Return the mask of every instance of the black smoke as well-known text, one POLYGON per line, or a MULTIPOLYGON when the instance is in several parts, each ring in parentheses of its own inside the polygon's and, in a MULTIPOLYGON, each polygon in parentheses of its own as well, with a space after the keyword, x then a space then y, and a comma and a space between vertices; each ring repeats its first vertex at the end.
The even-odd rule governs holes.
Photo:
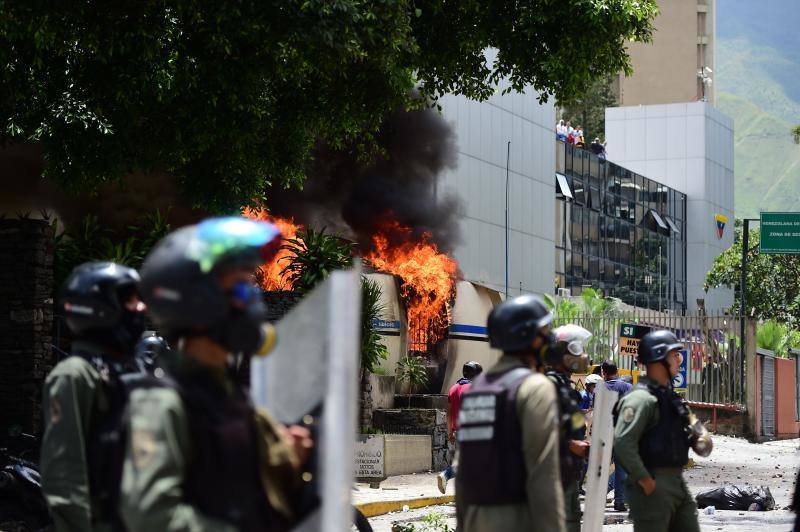
MULTIPOLYGON (((388 221, 395 221, 411 229, 412 236, 416 238, 427 232, 442 251, 450 252, 459 240, 457 218, 462 209, 457 197, 444 192, 439 182, 443 172, 455 168, 456 160, 455 135, 444 119, 433 108, 408 111, 397 111, 386 119, 376 137, 379 152, 366 162, 358 149, 333 150, 323 145, 318 146, 313 160, 308 164, 307 179, 302 190, 273 188, 267 190, 267 204, 274 215, 293 218, 301 224, 318 228, 324 227, 355 240, 365 249, 369 248, 372 236, 386 226, 388 221)), ((410 235, 396 233, 393 237, 405 240, 410 235)))

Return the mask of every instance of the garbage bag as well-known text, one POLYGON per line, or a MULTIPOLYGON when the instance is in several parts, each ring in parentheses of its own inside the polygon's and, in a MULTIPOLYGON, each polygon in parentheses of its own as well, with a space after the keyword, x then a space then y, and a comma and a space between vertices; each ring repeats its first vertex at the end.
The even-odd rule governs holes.
POLYGON ((736 485, 724 485, 724 486, 699 493, 695 497, 698 508, 704 508, 708 506, 713 506, 718 510, 749 510, 754 503, 761 511, 773 510, 775 507, 775 501, 768 487, 764 486, 736 485))

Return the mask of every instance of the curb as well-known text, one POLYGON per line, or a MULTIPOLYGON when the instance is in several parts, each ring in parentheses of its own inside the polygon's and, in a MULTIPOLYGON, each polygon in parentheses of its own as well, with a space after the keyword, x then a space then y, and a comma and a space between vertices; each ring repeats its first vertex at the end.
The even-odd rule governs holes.
POLYGON ((381 515, 401 510, 406 506, 410 508, 420 508, 428 506, 445 504, 454 502, 454 495, 446 495, 442 496, 428 497, 402 500, 384 501, 356 504, 355 507, 367 518, 381 515))

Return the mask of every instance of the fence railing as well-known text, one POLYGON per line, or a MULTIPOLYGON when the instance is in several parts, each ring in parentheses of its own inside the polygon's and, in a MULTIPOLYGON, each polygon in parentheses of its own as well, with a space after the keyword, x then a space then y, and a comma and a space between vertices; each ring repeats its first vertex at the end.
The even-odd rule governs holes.
POLYGON ((586 349, 593 363, 599 364, 606 359, 613 359, 621 369, 638 369, 634 356, 620 353, 620 333, 623 324, 648 326, 654 329, 669 329, 686 345, 686 396, 689 401, 734 405, 744 405, 743 367, 738 318, 719 313, 696 313, 682 316, 637 310, 630 311, 616 311, 605 314, 595 314, 587 312, 570 313, 556 318, 555 326, 570 323, 577 324, 594 333, 586 349))

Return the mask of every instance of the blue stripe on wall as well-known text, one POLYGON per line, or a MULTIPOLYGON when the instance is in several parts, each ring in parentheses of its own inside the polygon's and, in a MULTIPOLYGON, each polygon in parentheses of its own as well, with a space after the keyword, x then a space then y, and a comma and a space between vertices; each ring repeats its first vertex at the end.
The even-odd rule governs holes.
POLYGON ((487 333, 486 327, 482 326, 462 324, 452 324, 449 328, 449 333, 462 333, 473 334, 486 335, 487 333))

